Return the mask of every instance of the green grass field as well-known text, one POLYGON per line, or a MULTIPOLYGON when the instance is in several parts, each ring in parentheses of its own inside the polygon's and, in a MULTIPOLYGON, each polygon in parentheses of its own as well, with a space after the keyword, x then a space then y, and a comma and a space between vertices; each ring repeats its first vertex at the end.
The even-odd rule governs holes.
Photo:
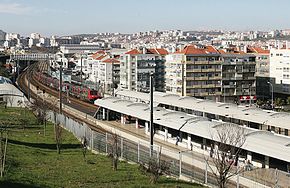
POLYGON ((9 124, 9 138, 7 152, 7 157, 4 176, 0 181, 0 187, 7 187, 11 188, 16 187, 81 187, 192 187, 199 187, 197 185, 185 182, 180 182, 163 177, 159 180, 157 184, 153 185, 149 183, 149 178, 141 174, 138 169, 138 165, 133 165, 121 161, 116 172, 112 170, 110 159, 103 155, 97 155, 88 153, 85 160, 82 153, 80 142, 70 133, 64 130, 63 137, 62 151, 60 155, 57 154, 54 139, 53 128, 52 124, 47 126, 46 137, 43 133, 43 126, 37 125, 36 120, 31 112, 15 109, 6 109, 0 108, 0 124, 9 124), (19 121, 24 115, 30 125, 24 127, 18 124, 24 121, 19 121))

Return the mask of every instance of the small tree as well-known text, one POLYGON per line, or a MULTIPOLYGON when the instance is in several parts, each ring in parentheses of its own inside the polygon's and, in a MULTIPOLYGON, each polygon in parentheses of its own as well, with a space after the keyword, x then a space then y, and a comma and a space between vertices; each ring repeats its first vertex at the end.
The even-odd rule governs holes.
POLYGON ((243 127, 229 123, 225 123, 217 126, 212 134, 212 140, 214 141, 214 145, 212 145, 210 154, 211 158, 206 158, 206 161, 218 184, 220 188, 225 188, 228 181, 231 177, 236 175, 240 173, 242 169, 234 168, 237 163, 238 157, 241 151, 246 139, 243 127), (213 166, 210 165, 210 160, 213 164, 213 166))
POLYGON ((86 160, 87 146, 88 142, 87 144, 87 140, 85 136, 82 138, 82 145, 81 143, 82 147, 82 151, 84 159, 86 160))
POLYGON ((283 99, 279 98, 276 98, 274 101, 274 107, 275 105, 278 109, 278 111, 281 111, 282 108, 280 107, 282 107, 284 103, 283 99))
POLYGON ((266 103, 262 100, 260 99, 259 98, 256 102, 256 103, 259 107, 263 105, 264 104, 266 103))
POLYGON ((119 149, 118 142, 119 138, 120 138, 118 134, 114 133, 111 136, 110 142, 109 144, 111 145, 111 149, 109 155, 109 156, 112 160, 112 162, 113 170, 116 171, 118 166, 119 154, 119 149))
POLYGON ((58 122, 56 123, 55 124, 55 136, 57 151, 57 152, 59 155, 61 151, 62 137, 62 127, 61 127, 59 122, 58 122))
POLYGON ((50 108, 49 104, 43 101, 36 99, 38 100, 34 100, 31 105, 32 110, 36 113, 36 115, 38 122, 39 123, 43 125, 44 125, 44 136, 46 133, 46 127, 47 119, 47 115, 50 109, 50 108))
POLYGON ((5 165, 6 155, 8 139, 8 133, 5 129, 7 128, 3 128, 1 124, 0 133, 0 176, 3 177, 4 173, 4 169, 5 165), (4 133, 6 133, 5 142, 4 139, 4 133))
POLYGON ((290 104, 290 96, 289 98, 288 96, 286 101, 289 106, 290 104))
MULTIPOLYGON (((157 158, 151 157, 148 162, 148 165, 147 165, 143 163, 140 164, 139 168, 141 171, 141 172, 145 174, 145 175, 150 177, 150 183, 151 183, 155 184, 158 180, 160 176, 164 174, 168 174, 169 173, 170 165, 169 163, 165 161, 161 161, 159 156, 159 158, 157 158)), ((160 156, 161 156, 161 150, 160 148, 159 155, 160 156)))

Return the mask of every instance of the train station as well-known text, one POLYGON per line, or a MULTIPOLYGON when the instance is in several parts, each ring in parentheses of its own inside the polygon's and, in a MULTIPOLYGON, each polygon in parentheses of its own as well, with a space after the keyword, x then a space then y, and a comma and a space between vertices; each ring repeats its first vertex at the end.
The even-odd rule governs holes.
MULTIPOLYGON (((263 168, 276 168, 287 172, 287 166, 290 159, 290 141, 289 137, 281 135, 265 130, 261 130, 236 124, 233 122, 228 122, 212 119, 204 115, 202 116, 169 109, 166 109, 163 105, 161 108, 155 100, 153 113, 154 115, 154 127, 155 131, 154 138, 174 144, 186 149, 195 151, 208 156, 213 143, 218 142, 216 134, 218 128, 228 125, 237 126, 242 129, 246 140, 239 158, 242 163, 249 161, 253 166, 263 168)), ((149 106, 146 101, 138 100, 133 101, 128 99, 113 97, 108 97, 102 99, 96 100, 95 104, 99 106, 99 110, 96 114, 96 118, 98 119, 110 121, 116 121, 125 126, 134 126, 138 129, 144 129, 144 132, 149 135, 150 130, 149 124, 150 118, 149 114, 150 111, 149 106)), ((145 96, 147 94, 141 94, 145 96)), ((171 102, 173 100, 167 100, 171 102)))
MULTIPOLYGON (((192 114, 205 117, 216 120, 221 120, 225 122, 229 122, 261 130, 265 130, 269 131, 286 136, 290 136, 290 117, 289 113, 278 112, 269 110, 265 110, 258 108, 254 105, 239 105, 227 103, 215 102, 209 100, 199 99, 192 97, 182 97, 175 95, 166 93, 158 92, 154 92, 154 101, 158 106, 173 110, 178 111, 184 112, 188 114, 192 114)), ((134 91, 124 90, 118 90, 115 92, 115 96, 120 98, 129 100, 139 102, 149 103, 149 94, 134 91)))

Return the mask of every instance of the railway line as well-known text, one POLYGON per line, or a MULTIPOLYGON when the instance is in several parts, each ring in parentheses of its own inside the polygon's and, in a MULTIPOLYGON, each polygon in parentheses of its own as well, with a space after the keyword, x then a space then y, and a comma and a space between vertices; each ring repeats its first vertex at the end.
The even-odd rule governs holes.
MULTIPOLYGON (((44 71, 45 69, 45 65, 36 63, 32 65, 28 68, 21 74, 20 75, 17 81, 20 88, 28 97, 29 89, 27 85, 28 79, 30 79, 30 84, 37 87, 37 85, 40 92, 46 91, 44 92, 56 98, 60 97, 59 96, 59 92, 52 89, 44 85, 39 82, 35 78, 33 74, 33 71, 44 71)), ((93 116, 98 108, 97 106, 81 101, 80 100, 70 96, 69 97, 65 96, 64 98, 63 96, 63 104, 70 107, 78 110, 88 115, 93 116)), ((80 118, 80 117, 72 113, 66 112, 68 111, 63 111, 63 113, 76 120, 80 122, 84 122, 88 124, 92 130, 99 132, 107 132, 102 128, 91 124, 88 120, 80 118)), ((30 92, 30 98, 32 98, 35 100, 42 100, 39 102, 46 103, 52 110, 57 111, 59 110, 59 106, 56 106, 52 104, 50 104, 42 99, 36 94, 34 92, 30 92)))

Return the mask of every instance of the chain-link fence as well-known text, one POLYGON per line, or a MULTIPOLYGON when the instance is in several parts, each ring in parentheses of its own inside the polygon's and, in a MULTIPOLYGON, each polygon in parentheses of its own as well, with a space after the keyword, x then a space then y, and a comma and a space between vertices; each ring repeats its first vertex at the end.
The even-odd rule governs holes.
MULTIPOLYGON (((111 154, 114 152, 118 155, 120 159, 141 164, 148 164, 150 160, 155 159, 166 163, 169 168, 167 174, 171 176, 197 182, 206 184, 212 186, 216 186, 216 178, 212 174, 210 169, 208 168, 206 160, 202 161, 198 160, 190 150, 182 151, 171 150, 163 147, 154 145, 154 147, 150 150, 150 144, 140 141, 133 141, 108 132, 106 133, 97 132, 89 128, 85 123, 79 122, 62 114, 51 112, 49 114, 50 120, 54 123, 59 123, 66 129, 71 132, 80 140, 86 139, 89 148, 94 152, 107 154, 111 154)), ((266 186, 273 187, 276 185, 271 185, 260 182, 260 184, 255 182, 249 187, 261 187, 261 184, 266 186)), ((238 182, 237 178, 234 179, 229 187, 238 187, 235 182, 238 182)))

